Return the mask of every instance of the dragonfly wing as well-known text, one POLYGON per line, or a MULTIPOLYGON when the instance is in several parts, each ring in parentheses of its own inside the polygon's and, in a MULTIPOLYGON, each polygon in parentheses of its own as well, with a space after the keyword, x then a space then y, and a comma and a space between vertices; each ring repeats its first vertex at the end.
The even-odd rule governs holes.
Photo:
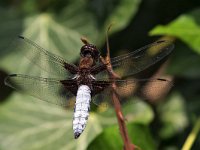
POLYGON ((157 42, 147 45, 141 48, 127 54, 122 55, 111 59, 111 63, 115 72, 122 77, 130 76, 140 72, 144 70, 152 65, 156 63, 162 59, 166 56, 170 54, 174 47, 175 46, 171 43, 167 41, 157 41, 157 42))
POLYGON ((160 99, 164 97, 169 91, 173 85, 171 81, 169 80, 157 78, 158 79, 139 79, 121 80, 117 80, 116 83, 117 87, 116 90, 120 97, 124 98, 129 98, 131 94, 142 98, 143 99, 160 99))
MULTIPOLYGON (((119 96, 120 103, 122 104, 128 102, 126 101, 130 99, 130 96, 138 96, 142 98, 143 99, 159 99, 166 95, 173 85, 171 81, 163 79, 131 79, 129 80, 117 80, 115 81, 116 85, 116 91, 119 96)), ((108 105, 112 105, 111 93, 112 91, 112 81, 107 81, 107 83, 104 81, 97 81, 98 85, 98 86, 105 87, 102 91, 98 93, 94 96, 93 101, 96 105, 100 105, 102 104, 107 106, 108 105)))
POLYGON ((36 77, 18 74, 12 74, 14 75, 9 75, 5 80, 5 84, 21 92, 27 93, 28 94, 39 99, 55 104, 63 106, 67 106, 71 105, 72 101, 71 103, 72 98, 74 95, 68 90, 65 87, 61 82, 62 81, 51 78, 53 79, 48 78, 36 77))
POLYGON ((101 80, 99 81, 93 81, 92 84, 92 91, 93 103, 97 105, 98 105, 109 102, 109 103, 112 102, 107 99, 110 99, 111 89, 112 91, 111 85, 112 87, 112 82, 111 82, 108 80, 101 80))
POLYGON ((66 78, 69 74, 69 72, 75 72, 77 68, 76 66, 71 64, 67 63, 67 61, 60 57, 56 55, 49 52, 35 43, 25 37, 19 36, 17 40, 14 41, 13 46, 14 50, 17 52, 23 53, 27 59, 31 61, 31 62, 39 67, 43 70, 51 74, 52 76, 59 77, 63 78, 64 76, 66 78))

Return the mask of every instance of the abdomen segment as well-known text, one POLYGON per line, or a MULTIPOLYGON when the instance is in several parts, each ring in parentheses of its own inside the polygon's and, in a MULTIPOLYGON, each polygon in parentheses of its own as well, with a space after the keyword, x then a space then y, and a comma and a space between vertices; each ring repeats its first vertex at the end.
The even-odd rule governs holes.
POLYGON ((80 86, 79 87, 77 93, 75 106, 74 107, 74 113, 73 124, 74 136, 76 140, 84 130, 86 126, 87 121, 89 116, 90 105, 91 97, 91 92, 90 88, 86 85, 82 85, 80 86))

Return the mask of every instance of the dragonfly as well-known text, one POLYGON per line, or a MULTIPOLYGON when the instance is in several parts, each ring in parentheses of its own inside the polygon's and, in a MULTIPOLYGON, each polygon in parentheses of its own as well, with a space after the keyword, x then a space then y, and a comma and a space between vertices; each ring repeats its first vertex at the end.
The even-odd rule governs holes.
POLYGON ((152 43, 134 51, 110 59, 113 71, 120 77, 113 79, 109 78, 107 70, 107 64, 100 61, 100 50, 94 45, 85 40, 82 39, 83 45, 80 50, 80 59, 79 64, 74 64, 69 62, 63 58, 48 51, 38 45, 29 39, 19 35, 15 42, 15 48, 19 49, 27 59, 42 70, 55 77, 49 78, 19 74, 14 74, 8 75, 5 79, 5 84, 10 87, 20 92, 23 92, 44 101, 62 106, 70 106, 73 102, 74 106, 73 123, 72 123, 74 134, 74 138, 77 139, 83 132, 86 126, 89 115, 91 101, 98 105, 106 101, 110 94, 113 82, 115 82, 117 86, 116 90, 119 96, 123 95, 126 92, 140 83, 151 82, 155 84, 160 84, 171 83, 168 80, 159 78, 155 79, 135 79, 134 75, 148 68, 170 54, 174 47, 174 45, 167 41, 163 40, 152 43), (157 53, 153 55, 149 53, 149 49, 157 50, 157 53), (45 64, 49 64, 48 68, 45 64), (75 100, 71 98, 75 96, 75 100), (36 60, 33 56, 37 58, 36 60))

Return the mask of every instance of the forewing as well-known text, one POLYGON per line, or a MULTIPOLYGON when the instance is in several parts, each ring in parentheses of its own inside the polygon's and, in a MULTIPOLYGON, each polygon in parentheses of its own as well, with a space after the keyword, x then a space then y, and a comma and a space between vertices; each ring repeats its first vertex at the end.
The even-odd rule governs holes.
POLYGON ((69 77, 69 72, 67 71, 66 66, 72 68, 77 68, 76 66, 68 63, 67 61, 60 57, 56 55, 51 53, 25 37, 19 36, 17 40, 15 40, 13 44, 13 48, 16 52, 23 53, 24 56, 34 64, 41 68, 43 70, 55 77, 66 78, 68 75, 69 77))
POLYGON ((5 80, 5 84, 17 90, 18 91, 26 93, 37 98, 54 104, 63 106, 67 106, 71 105, 72 101, 72 98, 74 95, 64 87, 64 86, 59 80, 47 78, 37 77, 30 76, 18 74, 12 74, 14 75, 9 75, 5 80))
POLYGON ((111 61, 111 62, 113 69, 115 72, 116 73, 122 77, 130 76, 140 72, 144 70, 152 65, 156 63, 162 59, 166 56, 170 54, 174 47, 175 46, 171 43, 167 41, 157 41, 157 42, 147 45, 130 53, 112 58, 111 61))

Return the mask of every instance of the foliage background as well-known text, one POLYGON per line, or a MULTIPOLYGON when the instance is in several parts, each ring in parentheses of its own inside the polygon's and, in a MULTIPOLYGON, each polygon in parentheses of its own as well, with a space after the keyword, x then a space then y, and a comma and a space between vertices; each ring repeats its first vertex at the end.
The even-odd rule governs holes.
MULTIPOLYGON (((135 102, 133 106, 123 107, 127 113, 129 134, 133 142, 144 150, 152 150, 156 149, 169 150, 177 150, 182 148, 184 144, 188 146, 192 144, 186 141, 191 132, 194 137, 194 143, 191 149, 198 150, 200 146, 200 137, 198 133, 200 126, 199 109, 200 111, 200 2, 196 0, 112 0, 108 1, 104 0, 45 0, 41 1, 37 0, 28 0, 24 1, 10 0, 5 1, 1 0, 0 3, 0 110, 0 150, 41 150, 88 149, 122 149, 122 142, 119 134, 115 116, 111 109, 102 114, 95 109, 91 113, 88 125, 82 136, 77 140, 73 139, 71 123, 72 112, 50 104, 35 100, 28 96, 16 93, 4 85, 3 81, 6 76, 11 73, 24 73, 29 74, 36 73, 30 64, 23 59, 23 55, 18 55, 7 47, 17 35, 23 35, 34 41, 46 49, 63 57, 70 61, 75 62, 78 60, 80 45, 81 47, 80 37, 85 36, 93 43, 97 45, 100 49, 105 50, 105 32, 109 24, 115 22, 110 34, 110 43, 113 57, 125 49, 133 50, 163 37, 168 38, 175 42, 175 48, 165 67, 162 67, 173 81, 174 85, 171 91, 162 101, 146 102, 132 98, 135 102), (195 130, 191 131, 195 126, 195 130)), ((155 73, 159 69, 153 69, 155 73)))

